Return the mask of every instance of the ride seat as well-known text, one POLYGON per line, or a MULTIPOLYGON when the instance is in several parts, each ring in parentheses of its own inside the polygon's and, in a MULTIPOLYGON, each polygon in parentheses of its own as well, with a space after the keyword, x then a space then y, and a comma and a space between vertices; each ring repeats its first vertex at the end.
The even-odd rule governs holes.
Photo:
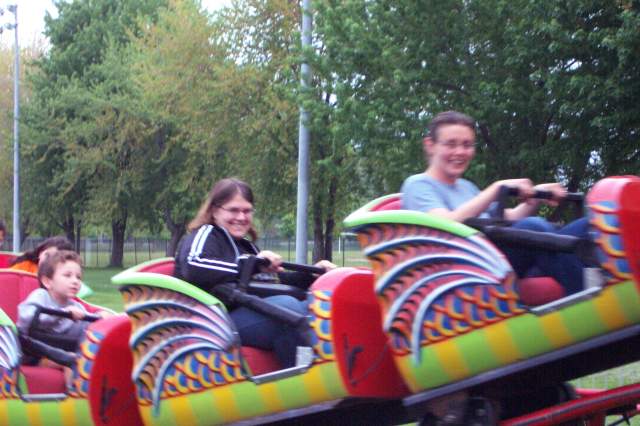
MULTIPOLYGON (((258 375, 263 374, 281 369, 279 362, 273 352, 249 346, 242 346, 241 351, 251 371, 252 375, 258 375)), ((173 274, 175 261, 174 258, 162 258, 141 264, 136 270, 138 272, 149 272, 172 276, 173 274)))
POLYGON ((0 298, 0 307, 9 317, 14 323, 17 321, 18 313, 17 307, 31 292, 39 287, 39 282, 36 276, 30 273, 18 270, 2 270, 0 273, 0 286, 2 294, 0 298))
POLYGON ((26 389, 22 389, 23 393, 36 394, 66 393, 66 385, 64 375, 62 370, 58 368, 48 367, 20 365, 20 370, 24 377, 26 385, 26 389))
POLYGON ((252 375, 255 376, 279 370, 282 368, 274 352, 253 347, 247 346, 242 346, 241 352, 250 369, 252 375))
MULTIPOLYGON (((519 279, 517 285, 517 289, 521 302, 529 306, 537 306, 545 304, 561 298, 566 295, 563 287, 554 278, 543 276, 538 277, 530 277, 519 279)), ((401 210, 401 194, 393 194, 380 198, 378 203, 373 205, 369 210, 373 211, 401 210)))
POLYGON ((396 210, 402 210, 401 201, 401 194, 393 194, 385 197, 382 197, 378 203, 371 207, 370 211, 375 211, 396 210))
MULTIPOLYGON (((0 286, 2 293, 0 300, 0 307, 9 317, 16 324, 18 315, 18 305, 27 298, 32 291, 40 287, 39 282, 36 276, 28 272, 17 270, 2 270, 0 273, 0 286)), ((25 393, 64 393, 66 389, 65 379, 62 370, 57 368, 36 366, 21 365, 20 369, 24 376, 26 386, 25 393)), ((88 303, 78 298, 75 299, 83 305, 88 312, 94 313, 103 308, 88 303)))
POLYGON ((136 268, 136 272, 148 272, 161 274, 166 275, 173 276, 175 262, 174 258, 168 257, 166 258, 162 258, 143 263, 136 268))
POLYGON ((566 294, 564 288, 553 278, 545 276, 535 277, 522 278, 517 281, 516 288, 522 303, 529 306, 538 306, 563 298, 566 294))
POLYGON ((0 268, 8 268, 13 260, 16 258, 16 254, 9 252, 0 252, 0 268))
MULTIPOLYGON (((2 270, 0 273, 0 286, 2 293, 0 300, 0 307, 14 323, 17 321, 18 314, 17 307, 31 292, 39 287, 39 283, 37 277, 30 273, 18 270, 2 270)), ((23 365, 20 368, 26 383, 25 393, 64 393, 66 387, 63 373, 60 369, 48 367, 29 366, 23 365)))

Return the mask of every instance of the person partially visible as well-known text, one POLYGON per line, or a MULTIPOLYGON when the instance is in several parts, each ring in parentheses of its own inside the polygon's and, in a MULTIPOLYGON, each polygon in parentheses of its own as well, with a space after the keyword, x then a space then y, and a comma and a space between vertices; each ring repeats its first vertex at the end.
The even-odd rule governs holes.
POLYGON ((38 264, 48 256, 60 250, 74 250, 73 244, 66 238, 61 236, 54 236, 46 239, 38 245, 32 250, 26 252, 16 258, 11 264, 10 268, 32 273, 37 275, 38 271, 38 264))
POLYGON ((1 219, 0 220, 0 249, 2 249, 6 235, 6 226, 5 222, 1 219))
MULTIPOLYGON (((66 237, 60 236, 55 236, 46 239, 38 245, 32 250, 26 252, 14 259, 8 269, 21 270, 38 276, 39 265, 49 256, 59 251, 63 250, 74 251, 74 246, 66 237)), ((93 292, 86 284, 82 283, 78 297, 86 297, 93 292)))
MULTIPOLYGON (((482 190, 463 176, 475 155, 476 149, 475 121, 471 117, 456 111, 448 111, 436 115, 429 125, 429 133, 422 141, 428 164, 427 169, 422 173, 411 176, 404 181, 401 191, 403 208, 425 212, 461 222, 473 217, 491 217, 501 186, 516 187, 524 201, 513 208, 504 210, 504 218, 514 222, 513 228, 561 234, 588 238, 588 221, 584 217, 559 228, 540 217, 534 216, 541 204, 555 205, 566 196, 566 189, 558 183, 533 184, 529 178, 498 180, 482 190), (553 200, 540 200, 530 198, 536 190, 550 191, 553 195, 553 200)), ((569 295, 583 289, 583 263, 576 255, 536 249, 501 247, 519 277, 525 276, 535 267, 543 273, 556 279, 569 295)))
MULTIPOLYGON (((253 227, 254 200, 251 188, 245 183, 237 179, 227 178, 215 183, 207 198, 201 206, 196 216, 188 226, 190 232, 181 242, 176 254, 174 276, 191 283, 221 299, 229 311, 238 331, 242 344, 274 351, 283 368, 295 365, 297 346, 306 346, 305 336, 297 330, 273 318, 243 306, 237 306, 232 300, 228 300, 216 290, 222 284, 238 282, 241 260, 252 254, 270 260, 270 265, 261 269, 263 273, 277 274, 283 283, 300 287, 306 289, 315 278, 309 274, 283 272, 281 256, 271 251, 261 251, 253 242, 258 237, 253 227)), ((307 303, 288 295, 277 295, 263 298, 267 303, 305 315, 308 311, 307 303)), ((332 263, 324 260, 315 265, 327 270, 337 267, 332 263)))
MULTIPOLYGON (((38 272, 41 288, 32 291, 29 295, 18 307, 17 327, 23 334, 38 333, 38 339, 50 345, 69 352, 76 352, 80 341, 84 335, 89 322, 83 320, 88 313, 82 304, 75 300, 82 283, 82 269, 80 256, 76 252, 67 250, 59 250, 43 259, 39 266, 38 272), (69 312, 73 319, 44 314, 39 315, 37 327, 33 324, 38 307, 52 308, 69 312)), ((93 314, 103 317, 112 315, 110 311, 102 310, 93 314)))

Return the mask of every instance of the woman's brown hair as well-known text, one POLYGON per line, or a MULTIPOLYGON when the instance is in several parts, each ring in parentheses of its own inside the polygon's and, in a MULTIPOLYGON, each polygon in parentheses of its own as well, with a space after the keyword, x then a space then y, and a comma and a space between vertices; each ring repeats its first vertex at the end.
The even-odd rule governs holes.
MULTIPOLYGON (((215 183, 209 193, 206 199, 200 207, 195 217, 188 225, 187 230, 192 231, 206 224, 215 224, 212 212, 213 208, 219 208, 230 200, 236 195, 239 194, 247 201, 253 205, 254 201, 252 190, 248 184, 236 178, 225 178, 215 183)), ((253 242, 257 239, 257 233, 252 225, 248 232, 253 242)))

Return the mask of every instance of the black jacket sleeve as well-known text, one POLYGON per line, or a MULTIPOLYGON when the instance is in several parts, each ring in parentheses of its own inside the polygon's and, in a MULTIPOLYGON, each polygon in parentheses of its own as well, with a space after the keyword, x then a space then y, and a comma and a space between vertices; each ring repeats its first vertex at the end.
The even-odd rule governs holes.
POLYGON ((238 276, 238 267, 233 250, 229 246, 228 242, 212 225, 206 225, 201 227, 194 233, 193 237, 185 240, 179 252, 177 262, 180 266, 180 277, 206 291, 210 292, 213 287, 218 284, 236 281, 238 276))

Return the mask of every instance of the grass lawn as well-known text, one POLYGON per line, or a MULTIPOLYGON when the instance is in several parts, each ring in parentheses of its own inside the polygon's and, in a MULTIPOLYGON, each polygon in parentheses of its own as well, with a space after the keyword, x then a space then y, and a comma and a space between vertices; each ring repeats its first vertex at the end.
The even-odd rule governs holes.
POLYGON ((119 312, 123 311, 123 302, 117 286, 113 285, 110 280, 112 276, 123 270, 118 268, 84 268, 83 275, 83 281, 93 289, 93 294, 86 298, 88 302, 106 307, 119 312))

